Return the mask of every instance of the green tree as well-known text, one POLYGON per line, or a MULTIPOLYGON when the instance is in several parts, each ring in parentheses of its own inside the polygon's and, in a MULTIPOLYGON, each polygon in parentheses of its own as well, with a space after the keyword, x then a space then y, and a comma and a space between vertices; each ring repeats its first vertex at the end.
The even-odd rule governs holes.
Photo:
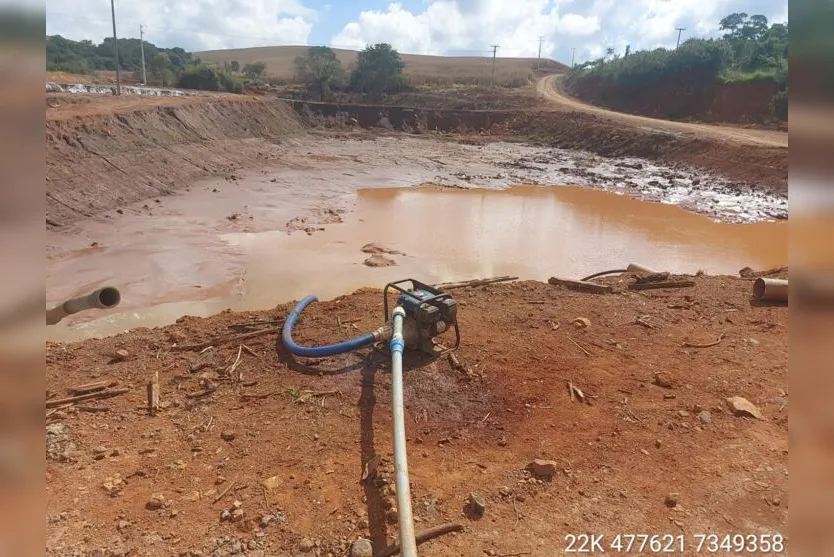
POLYGON ((394 92, 401 89, 405 82, 403 75, 404 64, 399 53, 388 43, 379 43, 372 46, 367 47, 358 54, 357 64, 351 76, 350 85, 351 89, 377 96, 385 92, 394 92))
POLYGON ((167 53, 158 51, 147 57, 147 67, 151 76, 155 82, 161 85, 166 86, 171 84, 171 80, 172 74, 168 69, 170 65, 170 58, 167 53))
POLYGON ((245 64, 243 68, 243 72, 245 76, 251 79, 257 79, 261 78, 264 74, 266 67, 265 63, 261 61, 249 64, 245 64))
POLYGON ((295 59, 297 77, 305 83, 309 92, 320 100, 328 100, 332 88, 343 87, 345 82, 345 73, 334 51, 326 46, 315 46, 308 49, 306 54, 295 59))
POLYGON ((749 14, 743 13, 733 13, 723 18, 719 23, 719 29, 729 32, 725 36, 736 38, 740 37, 740 31, 749 14))
POLYGON ((240 65, 238 61, 234 60, 230 62, 230 65, 231 71, 236 73, 240 71, 240 65))

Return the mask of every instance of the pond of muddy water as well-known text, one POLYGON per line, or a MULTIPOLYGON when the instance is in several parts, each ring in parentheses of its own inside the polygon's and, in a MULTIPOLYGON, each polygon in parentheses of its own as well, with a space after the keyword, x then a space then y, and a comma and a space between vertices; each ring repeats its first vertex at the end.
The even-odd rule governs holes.
MULTIPOLYGON (((50 339, 65 340, 112 334, 134 327, 164 325, 183 315, 209 315, 225 309, 262 309, 312 293, 326 299, 366 286, 382 287, 388 281, 409 277, 432 283, 501 275, 542 280, 554 275, 572 278, 637 262, 662 270, 685 273, 736 274, 741 267, 763 268, 787 263, 787 224, 783 222, 727 223, 688 211, 664 198, 665 203, 645 202, 623 192, 574 186, 507 186, 508 173, 494 172, 494 152, 469 146, 444 146, 416 140, 412 150, 393 155, 378 149, 379 142, 346 142, 318 148, 316 156, 297 148, 301 155, 284 159, 285 169, 244 174, 239 181, 212 181, 180 194, 126 208, 121 214, 93 220, 49 237, 47 280, 49 302, 53 303, 108 283, 120 287, 123 294, 120 308, 104 315, 94 310, 70 318, 47 331, 50 339), (377 243, 406 255, 390 255, 396 266, 371 268, 362 263, 369 255, 360 250, 367 243, 377 243)), ((511 146, 514 168, 532 165, 530 147, 511 146)), ((570 163, 587 170, 614 163, 575 155, 570 163)), ((744 201, 723 192, 722 206, 744 207, 744 201)), ((751 208, 779 212, 781 200, 751 208)), ((645 163, 628 161, 633 171, 645 163)))

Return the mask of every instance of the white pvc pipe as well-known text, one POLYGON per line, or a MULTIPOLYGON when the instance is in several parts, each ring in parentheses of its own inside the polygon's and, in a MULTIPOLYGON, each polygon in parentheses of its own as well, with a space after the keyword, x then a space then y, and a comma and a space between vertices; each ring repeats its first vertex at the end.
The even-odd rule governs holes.
POLYGON ((417 552, 412 511, 407 462, 402 365, 402 357, 404 348, 403 329, 404 309, 398 305, 393 311, 393 334, 390 344, 392 360, 392 396, 395 472, 395 479, 399 528, 399 539, 402 557, 417 557, 417 552))

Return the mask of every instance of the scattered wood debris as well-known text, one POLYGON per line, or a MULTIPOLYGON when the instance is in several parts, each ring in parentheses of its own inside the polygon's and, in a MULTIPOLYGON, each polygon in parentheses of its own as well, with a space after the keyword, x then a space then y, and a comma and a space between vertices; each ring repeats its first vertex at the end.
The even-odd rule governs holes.
POLYGON ((69 405, 79 402, 94 399, 99 399, 108 398, 124 394, 130 392, 130 388, 121 388, 119 389, 111 389, 98 391, 61 399, 53 399, 46 401, 46 408, 54 408, 58 406, 69 405))
POLYGON ((654 322, 654 318, 650 315, 639 316, 635 319, 635 323, 647 328, 652 329, 656 329, 660 326, 654 322))
POLYGON ((518 280, 518 277, 512 276, 501 276, 497 277, 480 279, 451 283, 434 284, 433 287, 439 290, 444 291, 455 289, 480 286, 503 282, 518 280))
POLYGON ((571 342, 583 352, 586 356, 590 357, 591 353, 579 344, 569 336, 567 336, 568 340, 571 342))
POLYGON ((230 377, 239 382, 242 380, 242 371, 238 371, 241 361, 242 351, 243 350, 242 345, 239 348, 235 361, 225 370, 225 375, 230 377), (237 375, 235 372, 237 371, 237 375))
MULTIPOLYGON (((421 544, 437 537, 453 532, 458 532, 464 529, 463 525, 456 523, 450 523, 441 525, 419 532, 415 536, 415 540, 417 545, 421 544)), ((381 550, 375 557, 392 557, 400 552, 400 548, 399 544, 394 544, 381 550)))
POLYGON ((635 281, 638 284, 644 284, 651 283, 668 281, 670 277, 670 272, 658 272, 644 275, 640 275, 636 276, 635 281))
POLYGON ((585 395, 582 390, 577 387, 570 381, 568 381, 567 384, 568 389, 571 401, 575 401, 577 398, 581 402, 586 402, 585 395))
POLYGON ((110 387, 114 387, 117 383, 116 381, 112 381, 102 380, 73 387, 68 390, 73 395, 80 395, 100 391, 110 387))
POLYGON ((548 278, 548 283, 552 285, 563 286, 572 290, 584 292, 604 294, 613 292, 613 287, 607 285, 603 285, 591 282, 570 279, 566 279, 555 277, 548 278))
POLYGON ((246 340, 260 336, 277 333, 281 333, 282 327, 272 327, 240 334, 228 335, 224 335, 204 342, 186 345, 171 347, 175 351, 189 351, 202 350, 214 346, 231 342, 246 340))
POLYGON ((695 281, 683 280, 674 280, 672 281, 655 282, 645 283, 635 283, 629 285, 628 289, 639 291, 651 289, 676 288, 695 287, 695 281))

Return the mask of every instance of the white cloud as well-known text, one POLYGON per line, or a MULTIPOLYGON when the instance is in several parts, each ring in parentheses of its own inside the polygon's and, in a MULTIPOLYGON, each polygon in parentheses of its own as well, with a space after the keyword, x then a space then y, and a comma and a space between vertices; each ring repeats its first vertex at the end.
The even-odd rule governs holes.
MULTIPOLYGON (((139 2, 122 0, 116 2, 117 35, 121 37, 138 37, 139 24, 145 25, 146 39, 161 46, 180 46, 188 50, 199 50, 282 44, 306 44, 317 16, 316 11, 305 6, 297 0, 190 0, 186 2, 166 0, 143 0, 139 2)), ((76 40, 87 39, 97 42, 112 34, 109 4, 100 0, 46 0, 46 34, 61 34, 76 40)))
POLYGON ((398 3, 391 3, 383 10, 364 10, 331 38, 331 45, 355 50, 376 42, 389 42, 401 51, 410 53, 453 54, 460 52, 486 53, 492 44, 500 44, 499 56, 537 56, 538 36, 544 36, 543 54, 568 63, 575 47, 577 62, 602 55, 609 46, 621 53, 628 44, 633 49, 674 46, 677 36, 675 27, 685 27, 684 37, 717 35, 719 19, 735 11, 763 14, 778 21, 786 11, 788 0, 424 0, 421 11, 410 11, 398 3))

